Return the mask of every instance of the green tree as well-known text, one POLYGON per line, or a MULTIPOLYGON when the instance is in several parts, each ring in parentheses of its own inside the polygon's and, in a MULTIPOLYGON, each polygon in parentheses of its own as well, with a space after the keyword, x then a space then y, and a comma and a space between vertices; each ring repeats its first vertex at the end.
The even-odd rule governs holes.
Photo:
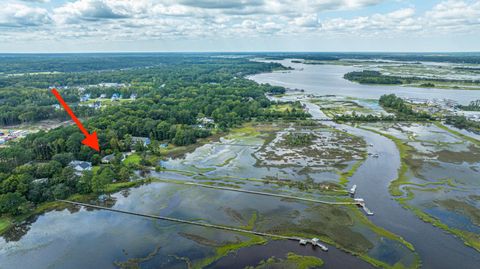
POLYGON ((0 195, 0 213, 5 214, 19 215, 24 213, 28 211, 28 205, 27 201, 25 197, 19 193, 15 192, 11 193, 8 193, 0 195))
POLYGON ((101 172, 94 175, 92 179, 92 191, 96 193, 101 193, 105 192, 106 186, 110 183, 111 183, 114 178, 115 174, 109 167, 105 167, 101 172))

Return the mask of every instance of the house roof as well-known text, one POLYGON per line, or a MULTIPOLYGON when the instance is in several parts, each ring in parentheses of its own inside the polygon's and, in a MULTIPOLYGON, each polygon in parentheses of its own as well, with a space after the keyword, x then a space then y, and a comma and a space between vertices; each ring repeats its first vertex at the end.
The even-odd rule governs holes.
POLYGON ((102 161, 110 161, 116 156, 113 154, 109 154, 111 155, 108 155, 102 158, 102 161))
POLYGON ((87 169, 91 167, 92 167, 92 163, 88 162, 80 161, 71 161, 69 165, 75 168, 78 167, 80 167, 82 169, 87 169))

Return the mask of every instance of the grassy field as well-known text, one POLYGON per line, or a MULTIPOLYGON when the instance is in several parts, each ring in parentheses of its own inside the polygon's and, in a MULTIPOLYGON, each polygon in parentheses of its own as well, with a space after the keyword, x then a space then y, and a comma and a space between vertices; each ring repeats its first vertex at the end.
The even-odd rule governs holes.
POLYGON ((138 165, 139 165, 142 159, 142 157, 140 155, 136 154, 132 154, 128 156, 127 157, 124 161, 124 164, 127 165, 131 164, 138 165))

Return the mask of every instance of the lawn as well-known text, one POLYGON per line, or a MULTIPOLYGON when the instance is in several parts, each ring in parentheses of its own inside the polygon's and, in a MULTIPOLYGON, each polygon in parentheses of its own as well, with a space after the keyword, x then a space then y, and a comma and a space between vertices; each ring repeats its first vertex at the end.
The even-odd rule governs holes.
POLYGON ((127 165, 132 164, 139 165, 141 160, 142 159, 140 155, 136 154, 132 154, 130 155, 124 160, 124 164, 127 165))
POLYGON ((6 230, 9 226, 10 228, 11 223, 11 219, 7 217, 1 217, 0 220, 0 234, 4 232, 4 230, 6 230))

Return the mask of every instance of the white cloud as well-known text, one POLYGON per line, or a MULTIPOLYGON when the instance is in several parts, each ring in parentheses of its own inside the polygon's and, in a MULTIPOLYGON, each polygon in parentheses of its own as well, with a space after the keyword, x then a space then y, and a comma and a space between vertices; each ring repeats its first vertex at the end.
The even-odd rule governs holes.
POLYGON ((151 8, 150 1, 134 0, 80 0, 73 2, 69 2, 62 6, 54 9, 55 16, 60 23, 76 23, 79 21, 92 21, 116 19, 120 19, 132 17, 137 14, 147 12, 150 6, 151 8))
POLYGON ((329 20, 322 22, 322 28, 325 32, 338 33, 360 34, 367 35, 374 35, 384 33, 401 32, 407 30, 413 31, 419 29, 415 18, 414 19, 415 10, 411 8, 405 8, 407 9, 402 9, 385 14, 377 14, 349 19, 344 19, 340 18, 329 20))
POLYGON ((11 3, 2 6, 0 10, 0 27, 19 27, 38 26, 51 23, 51 19, 46 9, 29 7, 27 5, 11 3))
POLYGON ((480 1, 476 1, 470 5, 463 1, 453 1, 449 0, 438 4, 430 11, 426 13, 425 18, 425 23, 432 27, 443 28, 456 28, 459 30, 464 30, 467 28, 475 27, 479 27, 480 23, 480 1))
POLYGON ((321 26, 320 25, 319 20, 317 14, 302 14, 302 15, 293 19, 293 24, 297 26, 304 27, 312 28, 321 26))
MULTIPOLYGON (((9 38, 28 40, 36 39, 35 34, 44 36, 38 38, 78 39, 91 40, 105 39, 112 40, 162 40, 166 38, 188 39, 203 38, 213 40, 224 38, 255 37, 268 38, 274 36, 309 36, 335 37, 339 35, 353 37, 376 36, 386 37, 398 35, 434 35, 439 33, 480 32, 480 1, 444 1, 435 5, 426 13, 418 13, 412 5, 384 13, 374 12, 368 13, 366 8, 386 1, 379 0, 227 0, 223 1, 207 0, 74 0, 60 4, 53 0, 49 5, 21 3, 17 0, 10 0, 6 7, 0 10, 0 27, 9 27, 9 38), (353 16, 349 13, 348 19, 340 15, 362 8, 361 16, 353 16), (326 11, 333 11, 338 16, 325 18, 326 11), (23 26, 36 26, 27 29, 23 26)), ((0 41, 5 41, 7 35, 3 35, 0 41)))
POLYGON ((21 0, 20 1, 26 2, 30 2, 43 3, 47 3, 51 1, 49 0, 21 0))

